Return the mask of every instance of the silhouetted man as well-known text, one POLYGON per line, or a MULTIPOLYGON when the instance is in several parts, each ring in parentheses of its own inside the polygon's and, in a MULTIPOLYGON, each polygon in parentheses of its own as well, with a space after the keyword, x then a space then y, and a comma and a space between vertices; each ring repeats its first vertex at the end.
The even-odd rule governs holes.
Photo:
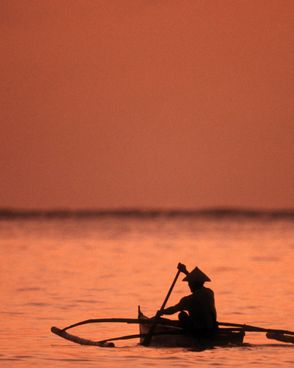
POLYGON ((197 267, 189 273, 184 264, 179 264, 178 269, 187 275, 182 281, 187 281, 192 294, 182 298, 179 303, 171 307, 164 309, 161 313, 162 316, 163 314, 170 315, 179 312, 179 319, 185 331, 195 334, 205 336, 210 336, 217 328, 217 321, 215 304, 213 291, 211 289, 204 287, 204 283, 211 281, 207 275, 205 274, 197 267))

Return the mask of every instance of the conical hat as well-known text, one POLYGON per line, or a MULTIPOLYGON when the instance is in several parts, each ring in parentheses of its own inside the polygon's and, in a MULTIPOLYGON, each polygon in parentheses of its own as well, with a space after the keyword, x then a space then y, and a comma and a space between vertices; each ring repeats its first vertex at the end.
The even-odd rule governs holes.
POLYGON ((211 281, 209 277, 205 274, 197 267, 196 267, 181 281, 193 282, 198 283, 202 283, 211 281))

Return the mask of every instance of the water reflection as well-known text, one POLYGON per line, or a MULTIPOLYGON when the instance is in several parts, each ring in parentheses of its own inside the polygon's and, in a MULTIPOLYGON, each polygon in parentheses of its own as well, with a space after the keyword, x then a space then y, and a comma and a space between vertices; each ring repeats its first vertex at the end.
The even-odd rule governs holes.
MULTIPOLYGON (((3 365, 26 367, 33 365, 68 367, 75 361, 78 365, 123 366, 135 367, 151 365, 163 367, 196 366, 211 366, 216 363, 227 366, 242 364, 263 367, 288 367, 293 358, 293 349, 287 345, 268 343, 263 335, 251 334, 245 339, 254 345, 235 349, 218 349, 202 352, 190 352, 180 349, 146 349, 137 346, 135 341, 125 342, 113 351, 72 345, 50 334, 50 327, 57 324, 61 327, 83 319, 99 317, 136 317, 137 305, 141 304, 145 313, 152 316, 161 305, 176 271, 178 261, 185 262, 190 269, 197 265, 204 268, 211 277, 216 299, 219 320, 291 329, 293 325, 293 254, 294 229, 292 221, 226 220, 192 218, 120 219, 116 218, 82 219, 76 219, 43 221, 33 220, 0 222, 1 288, 1 313, 0 341, 2 349, 0 359, 3 365)), ((82 336, 97 339, 133 333, 137 333, 137 327, 128 325, 93 325, 76 332, 82 336)), ((187 292, 185 284, 179 280, 169 301, 170 306, 187 292)))

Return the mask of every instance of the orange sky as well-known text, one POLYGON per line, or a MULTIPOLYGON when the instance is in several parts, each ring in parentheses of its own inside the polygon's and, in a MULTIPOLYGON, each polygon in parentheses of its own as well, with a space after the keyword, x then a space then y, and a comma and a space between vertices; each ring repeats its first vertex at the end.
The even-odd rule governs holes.
POLYGON ((0 62, 1 83, 0 88, 1 113, 0 140, 0 206, 27 207, 202 207, 213 206, 294 207, 294 102, 294 1, 269 1, 131 0, 71 1, 67 0, 35 1, 0 0, 1 57, 0 62))

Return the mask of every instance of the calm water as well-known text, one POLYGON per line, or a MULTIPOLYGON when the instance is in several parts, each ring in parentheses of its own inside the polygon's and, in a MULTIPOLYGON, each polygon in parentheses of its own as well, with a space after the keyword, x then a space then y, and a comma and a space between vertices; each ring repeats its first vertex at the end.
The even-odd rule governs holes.
MULTIPOLYGON (((179 261, 184 262, 189 270, 197 265, 211 277, 212 281, 209 285, 215 292, 219 321, 254 324, 259 326, 294 330, 293 315, 293 279, 294 221, 286 220, 238 219, 205 219, 189 217, 175 218, 151 218, 147 219, 104 217, 100 218, 45 220, 0 220, 0 234, 1 290, 0 361, 1 367, 98 367, 188 367, 192 366, 209 367, 213 366, 288 367, 294 364, 294 345, 285 344, 266 339, 265 334, 247 333, 245 341, 251 344, 237 348, 218 348, 201 352, 195 352, 182 349, 168 349, 146 348, 137 345, 138 340, 129 340, 118 343, 116 348, 87 347, 74 344, 51 334, 50 327, 54 325, 60 327, 88 318, 115 317, 136 318, 138 303, 147 315, 153 315, 160 306, 176 273, 176 266, 179 261)), ((124 324, 93 324, 72 329, 72 333, 88 338, 96 339, 137 333, 137 326, 124 324)), ((171 305, 188 292, 186 284, 179 280, 167 305, 171 305)))

